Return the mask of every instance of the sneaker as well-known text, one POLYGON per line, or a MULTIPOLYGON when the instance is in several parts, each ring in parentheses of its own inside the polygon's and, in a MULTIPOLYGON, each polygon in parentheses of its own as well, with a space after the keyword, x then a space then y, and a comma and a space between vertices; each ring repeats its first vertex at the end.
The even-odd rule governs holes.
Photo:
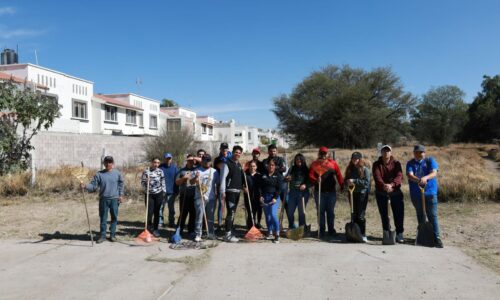
POLYGON ((117 242, 117 238, 115 236, 111 236, 110 239, 111 242, 117 242))
POLYGON ((337 233, 335 229, 333 229, 330 231, 329 229, 328 234, 328 235, 332 237, 336 237, 337 235, 337 233))
POLYGON ((280 237, 278 236, 276 236, 273 241, 273 243, 278 244, 280 243, 280 237))
POLYGON ((435 239, 435 247, 438 248, 443 248, 444 246, 442 241, 439 237, 435 239))
POLYGON ((194 240, 196 242, 201 242, 202 240, 201 236, 197 235, 194 240))
POLYGON ((261 229, 264 227, 259 223, 258 222, 255 226, 256 228, 260 230, 261 229))
POLYGON ((403 233, 397 233, 396 236, 396 242, 399 243, 404 243, 403 233))
POLYGON ((368 241, 367 237, 365 236, 363 236, 362 239, 363 243, 367 243, 368 241))
POLYGON ((176 226, 175 222, 170 222, 168 225, 168 227, 172 228, 176 228, 176 226))
POLYGON ((160 236, 160 234, 158 230, 154 230, 152 234, 153 234, 154 237, 159 238, 160 236))
POLYGON ((211 233, 207 235, 207 239, 210 240, 216 240, 217 238, 215 234, 213 233, 211 233))
POLYGON ((98 244, 103 243, 106 239, 106 237, 105 236, 101 236, 96 242, 98 244))
POLYGON ((224 239, 227 242, 232 243, 236 243, 240 240, 239 239, 235 237, 235 236, 230 233, 227 233, 224 239))
POLYGON ((274 240, 275 238, 273 234, 269 234, 266 236, 266 240, 274 240))

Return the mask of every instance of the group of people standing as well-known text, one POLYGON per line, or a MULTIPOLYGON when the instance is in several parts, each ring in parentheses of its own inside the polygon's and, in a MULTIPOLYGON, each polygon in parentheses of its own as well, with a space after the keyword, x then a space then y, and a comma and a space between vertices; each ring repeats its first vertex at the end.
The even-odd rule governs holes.
MULTIPOLYGON (((343 175, 337 163, 329 154, 328 148, 320 147, 317 158, 309 167, 303 154, 296 154, 289 168, 285 159, 279 156, 276 145, 268 146, 268 157, 261 161, 259 148, 252 150, 252 160, 245 163, 240 161, 243 150, 238 144, 229 151, 228 143, 221 143, 219 155, 214 159, 201 148, 196 155, 187 154, 185 166, 179 169, 172 161, 172 155, 165 152, 163 164, 159 158, 152 158, 150 167, 144 171, 141 182, 148 200, 148 228, 154 236, 160 237, 159 227, 166 226, 179 229, 182 233, 187 228, 188 236, 198 242, 202 240, 202 231, 205 218, 207 238, 216 239, 217 223, 219 231, 223 231, 223 239, 228 242, 238 242, 234 229, 234 220, 240 197, 243 192, 247 214, 246 223, 248 230, 254 225, 259 229, 264 228, 261 224, 264 214, 267 230, 267 239, 279 244, 281 222, 278 211, 282 202, 282 215, 287 215, 289 230, 297 227, 294 216, 298 209, 298 226, 306 226, 306 209, 312 188, 319 221, 319 236, 336 236, 334 225, 337 191, 342 192, 349 186, 353 191, 353 220, 360 228, 363 240, 367 242, 365 214, 373 176, 375 184, 375 196, 382 223, 383 230, 389 230, 388 206, 392 209, 396 231, 396 242, 403 243, 404 203, 401 189, 403 174, 401 163, 392 156, 392 148, 388 145, 381 147, 381 155, 371 169, 360 152, 354 152, 343 175), (176 224, 174 202, 179 195, 179 216, 176 224), (164 207, 168 207, 168 218, 164 217, 164 207)), ((415 145, 414 158, 407 162, 406 169, 410 190, 410 195, 419 223, 426 222, 421 200, 421 187, 425 187, 424 192, 427 215, 433 225, 436 247, 443 247, 440 235, 437 213, 437 162, 431 157, 426 157, 425 146, 415 145)), ((113 159, 107 156, 104 160, 105 169, 97 173, 89 185, 81 185, 91 192, 100 187, 101 236, 97 242, 105 241, 108 210, 111 210, 111 241, 115 240, 118 205, 123 196, 123 178, 113 167, 113 159)))

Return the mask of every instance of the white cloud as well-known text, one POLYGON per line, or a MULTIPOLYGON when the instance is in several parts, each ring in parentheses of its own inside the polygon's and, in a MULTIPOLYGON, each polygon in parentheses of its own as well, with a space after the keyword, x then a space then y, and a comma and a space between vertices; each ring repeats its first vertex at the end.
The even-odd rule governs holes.
POLYGON ((0 15, 14 14, 17 11, 12 7, 0 7, 0 15))
POLYGON ((43 34, 47 31, 43 30, 25 29, 20 28, 18 29, 11 29, 4 27, 0 27, 0 38, 5 39, 18 38, 27 37, 38 36, 43 34))

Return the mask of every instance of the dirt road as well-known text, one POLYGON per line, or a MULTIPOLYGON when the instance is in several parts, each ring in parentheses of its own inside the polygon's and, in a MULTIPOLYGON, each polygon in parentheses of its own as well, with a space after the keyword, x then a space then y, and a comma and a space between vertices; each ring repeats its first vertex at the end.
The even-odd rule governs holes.
POLYGON ((431 249, 406 245, 389 246, 337 244, 323 242, 295 243, 222 244, 210 250, 171 250, 165 242, 147 247, 130 246, 124 243, 106 243, 89 248, 87 242, 53 240, 34 244, 28 241, 5 240, 0 242, 0 299, 9 299, 212 299, 230 298, 237 299, 363 299, 369 297, 373 299, 497 299, 500 294, 500 276, 476 263, 457 248, 431 249))

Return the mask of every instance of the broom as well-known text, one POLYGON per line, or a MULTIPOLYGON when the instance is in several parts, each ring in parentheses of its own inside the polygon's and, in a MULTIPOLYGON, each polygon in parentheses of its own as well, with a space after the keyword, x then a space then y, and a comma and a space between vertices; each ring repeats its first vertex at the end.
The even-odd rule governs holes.
POLYGON ((149 243, 159 240, 157 238, 153 238, 152 234, 147 230, 148 219, 149 201, 149 197, 150 177, 150 173, 149 169, 146 169, 147 182, 146 195, 146 204, 145 223, 145 227, 143 232, 141 232, 135 240, 138 242, 142 242, 149 243))
POLYGON ((180 242, 182 239, 180 232, 180 224, 182 216, 184 211, 184 207, 186 192, 184 192, 183 197, 182 204, 180 208, 180 215, 179 213, 177 228, 174 234, 171 238, 171 243, 176 244, 180 243, 180 242))
POLYGON ((255 241, 259 239, 262 239, 263 237, 262 233, 255 227, 255 223, 254 219, 252 206, 251 201, 252 200, 250 197, 248 185, 246 175, 244 172, 243 174, 246 187, 246 191, 248 199, 250 211, 249 213, 250 213, 252 221, 252 226, 249 231, 245 234, 244 238, 249 241, 255 241))
MULTIPOLYGON (((94 242, 93 235, 91 228, 89 216, 87 207, 86 202, 84 188, 81 189, 82 193, 82 200, 84 204, 89 230, 90 235, 91 239, 91 246, 93 247, 94 242)), ((72 174, 80 180, 80 184, 83 184, 83 178, 86 178, 88 171, 84 167, 83 161, 81 161, 81 172, 76 174, 72 174)))

